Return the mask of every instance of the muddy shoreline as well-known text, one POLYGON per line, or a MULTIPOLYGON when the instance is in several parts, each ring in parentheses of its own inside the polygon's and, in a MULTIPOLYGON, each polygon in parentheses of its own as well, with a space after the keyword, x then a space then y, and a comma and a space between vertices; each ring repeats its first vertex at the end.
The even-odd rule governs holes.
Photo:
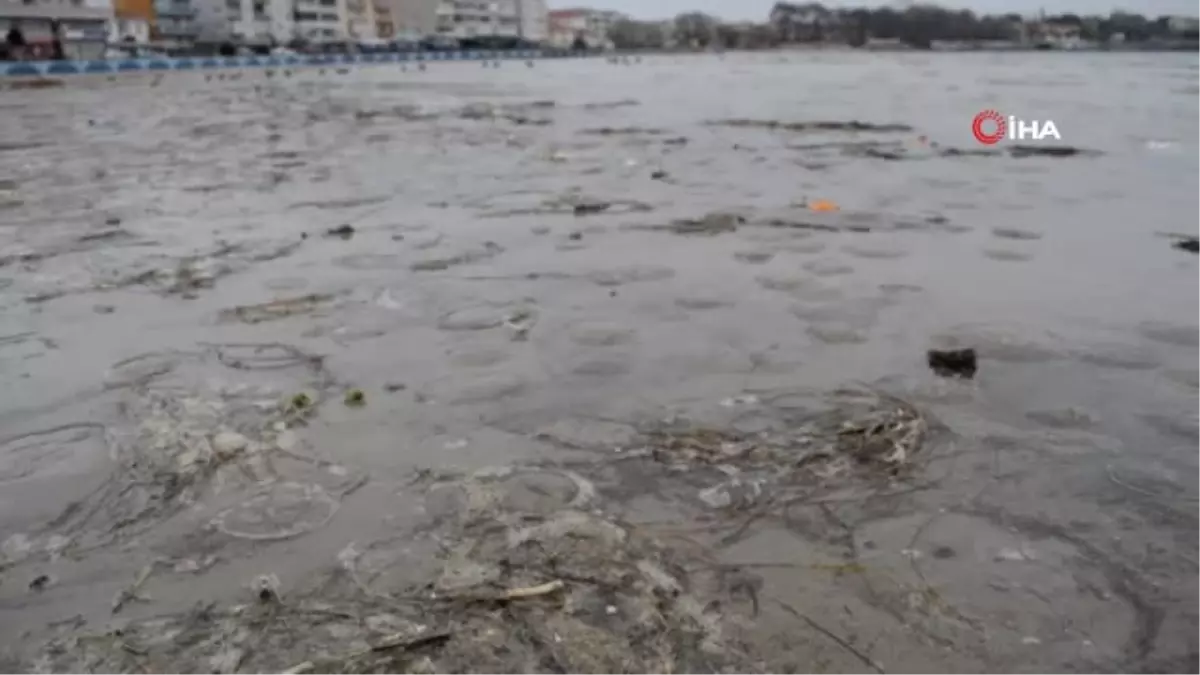
POLYGON ((1014 53, 972 73, 915 56, 743 54, 614 65, 595 60, 396 72, 377 69, 204 81, 204 77, 21 92, 0 109, 0 375, 8 385, 0 396, 0 640, 9 669, 234 672, 648 671, 652 672, 1197 670, 1197 256, 1163 234, 1188 232, 1195 220, 1195 55, 1058 59, 1014 53), (1007 112, 1054 117, 1066 136, 1061 145, 977 150, 968 124, 985 92, 1003 94, 1007 112), (1114 82, 1146 80, 1163 92, 1152 106, 1132 108, 1103 95, 1114 82), (971 352, 969 369, 929 358, 971 352))

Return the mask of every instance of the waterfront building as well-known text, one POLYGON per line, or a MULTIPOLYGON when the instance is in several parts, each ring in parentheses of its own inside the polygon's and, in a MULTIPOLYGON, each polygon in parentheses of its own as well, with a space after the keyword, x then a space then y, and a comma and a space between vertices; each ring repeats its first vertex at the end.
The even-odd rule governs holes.
POLYGON ((548 12, 549 22, 549 40, 555 47, 566 48, 572 47, 577 39, 582 39, 589 49, 611 49, 613 45, 608 33, 614 24, 626 18, 623 14, 618 12, 579 8, 556 10, 548 12))
POLYGON ((58 35, 67 58, 100 58, 103 54, 115 16, 112 4, 80 0, 0 0, 0 35, 6 35, 12 27, 18 27, 25 38, 26 46, 25 58, 50 58, 53 54, 54 26, 58 26, 58 35))
POLYGON ((344 0, 341 6, 344 10, 344 26, 343 33, 349 40, 359 42, 371 42, 377 39, 378 35, 377 19, 375 9, 375 0, 344 0))
POLYGON ((153 18, 151 22, 151 37, 156 41, 172 45, 181 46, 190 45, 196 38, 197 30, 194 20, 195 11, 190 0, 153 0, 153 18))
POLYGON ((389 12, 395 35, 412 38, 439 35, 454 38, 466 38, 488 36, 514 37, 534 41, 545 40, 547 32, 547 13, 545 0, 389 0, 389 12))

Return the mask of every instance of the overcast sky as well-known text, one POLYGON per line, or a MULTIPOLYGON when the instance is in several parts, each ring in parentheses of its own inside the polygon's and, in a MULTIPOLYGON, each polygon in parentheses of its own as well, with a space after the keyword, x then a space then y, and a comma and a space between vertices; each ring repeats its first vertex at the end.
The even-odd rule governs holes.
MULTIPOLYGON (((1121 9, 1150 16, 1169 14, 1197 15, 1198 0, 934 0, 934 4, 956 8, 968 8, 980 13, 995 13, 1018 12, 1024 14, 1035 14, 1040 7, 1048 13, 1076 12, 1081 14, 1098 13, 1106 14, 1112 9, 1121 9)), ((551 8, 575 7, 582 6, 617 10, 639 18, 667 18, 688 10, 700 11, 730 20, 764 20, 775 0, 547 0, 551 8)), ((886 4, 898 4, 867 0, 857 2, 850 0, 825 0, 824 5, 830 7, 878 6, 886 4)))

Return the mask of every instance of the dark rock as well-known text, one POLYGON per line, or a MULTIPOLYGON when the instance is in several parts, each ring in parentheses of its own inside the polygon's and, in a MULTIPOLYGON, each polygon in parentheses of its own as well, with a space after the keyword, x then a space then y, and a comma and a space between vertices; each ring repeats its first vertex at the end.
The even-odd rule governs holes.
POLYGON ((348 224, 326 230, 326 236, 333 237, 340 237, 343 239, 349 239, 354 235, 356 231, 354 227, 348 224))
POLYGON ((611 207, 611 202, 587 202, 574 205, 574 214, 578 216, 599 213, 605 211, 611 207))
POLYGON ((402 383, 388 383, 383 386, 386 392, 393 393, 406 390, 407 386, 402 383))
POLYGON ((928 350, 927 355, 928 366, 938 375, 944 377, 959 377, 965 379, 972 379, 977 371, 977 356, 975 350, 971 348, 964 349, 942 350, 928 350))
POLYGON ((1185 237, 1174 243, 1173 247, 1177 249, 1194 253, 1200 253, 1200 240, 1195 237, 1185 237))
POLYGON ((51 584, 51 579, 48 575, 42 574, 34 578, 29 584, 30 590, 39 591, 45 590, 51 584))
POLYGON ((122 221, 119 217, 112 216, 107 218, 104 224, 110 227, 120 225, 122 221))
POLYGON ((709 124, 724 126, 750 128, 778 129, 796 132, 818 131, 879 132, 908 132, 914 130, 910 125, 893 123, 877 124, 855 120, 841 121, 821 121, 788 123, 775 120, 732 119, 712 122, 709 124))
POLYGON ((651 180, 665 180, 668 176, 667 172, 663 170, 655 170, 651 175, 651 180))
POLYGON ((1034 157, 1045 157, 1062 158, 1086 155, 1097 155, 1099 152, 1078 148, 1073 146, 1013 145, 1007 148, 1010 155, 1015 158, 1034 157))
POLYGON ((956 557, 956 551, 952 548, 948 546, 937 546, 932 553, 933 557, 937 559, 948 559, 956 557))
POLYGON ((578 241, 582 239, 582 232, 573 232, 568 235, 569 240, 578 241))
POLYGON ((745 218, 737 214, 721 212, 713 212, 700 219, 680 219, 672 222, 670 229, 677 234, 689 235, 696 234, 714 235, 726 232, 737 231, 738 225, 746 222, 745 218))

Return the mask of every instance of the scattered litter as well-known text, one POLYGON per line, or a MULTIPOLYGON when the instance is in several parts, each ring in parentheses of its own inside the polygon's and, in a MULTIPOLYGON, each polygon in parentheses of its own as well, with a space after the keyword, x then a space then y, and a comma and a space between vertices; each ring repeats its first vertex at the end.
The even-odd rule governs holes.
POLYGON ((808 203, 808 208, 815 212, 832 212, 839 211, 840 207, 836 203, 829 200, 818 199, 808 203))

